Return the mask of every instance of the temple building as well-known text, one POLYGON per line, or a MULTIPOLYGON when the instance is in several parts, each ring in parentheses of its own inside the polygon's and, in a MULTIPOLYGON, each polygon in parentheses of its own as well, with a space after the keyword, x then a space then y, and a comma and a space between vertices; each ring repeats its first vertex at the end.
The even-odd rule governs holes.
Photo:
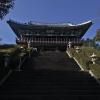
POLYGON ((67 48, 68 43, 70 42, 74 44, 79 44, 81 39, 92 24, 92 23, 93 22, 89 21, 79 24, 64 23, 56 24, 51 24, 37 23, 31 22, 25 23, 21 23, 11 20, 7 21, 7 22, 10 26, 16 35, 17 36, 16 39, 16 43, 19 44, 25 44, 30 43, 32 47, 40 48, 44 47, 46 48, 50 47, 50 48, 54 47, 67 48))

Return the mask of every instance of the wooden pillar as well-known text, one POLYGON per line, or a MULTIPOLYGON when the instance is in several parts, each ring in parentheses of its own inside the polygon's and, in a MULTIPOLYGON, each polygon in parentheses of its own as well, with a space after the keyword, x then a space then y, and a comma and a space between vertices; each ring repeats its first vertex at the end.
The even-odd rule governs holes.
POLYGON ((65 36, 65 45, 67 40, 65 36))
POLYGON ((34 43, 35 41, 35 36, 34 38, 34 43))
POLYGON ((65 38, 64 37, 62 39, 64 45, 65 41, 65 38))
POLYGON ((78 36, 77 38, 77 44, 78 42, 78 36))
POLYGON ((40 42, 40 37, 38 38, 39 40, 39 44, 40 42))
POLYGON ((51 45, 52 43, 52 36, 51 38, 51 45))
POLYGON ((41 43, 44 43, 44 37, 41 38, 41 43))
POLYGON ((43 37, 43 43, 45 43, 45 37, 43 37))
POLYGON ((42 41, 43 41, 44 44, 45 42, 45 38, 44 36, 42 41))
POLYGON ((46 41, 46 43, 49 43, 49 38, 47 36, 46 41))
POLYGON ((51 42, 51 37, 48 37, 48 40, 50 44, 51 42))
POLYGON ((60 39, 60 45, 62 41, 62 40, 61 36, 60 39))
POLYGON ((75 36, 74 38, 74 44, 75 42, 75 36))
POLYGON ((66 37, 66 45, 68 42, 68 37, 66 37))
POLYGON ((48 43, 48 39, 49 38, 45 37, 45 43, 48 43))
POLYGON ((52 37, 50 37, 50 43, 52 43, 52 37))
POLYGON ((26 42, 28 42, 28 37, 26 35, 26 42))
POLYGON ((52 36, 52 43, 54 43, 54 38, 52 36))
POLYGON ((66 45, 66 36, 64 39, 65 42, 64 42, 66 45))
POLYGON ((33 43, 34 41, 34 36, 33 38, 33 43))
POLYGON ((48 42, 48 36, 47 38, 47 44, 48 42))
POLYGON ((36 42, 38 42, 38 38, 37 36, 36 42))
POLYGON ((56 38, 56 42, 55 42, 57 45, 57 35, 56 38))
POLYGON ((40 37, 38 37, 38 43, 40 43, 40 37))
POLYGON ((33 41, 33 36, 31 41, 32 43, 33 41))
POLYGON ((60 45, 60 38, 58 36, 58 42, 60 45))
POLYGON ((40 44, 42 40, 42 37, 40 37, 40 44))

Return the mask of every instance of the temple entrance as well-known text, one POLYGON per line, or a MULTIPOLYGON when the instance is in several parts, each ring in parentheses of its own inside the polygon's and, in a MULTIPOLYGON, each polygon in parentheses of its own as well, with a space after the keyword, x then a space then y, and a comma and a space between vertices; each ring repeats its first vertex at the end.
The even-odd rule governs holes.
POLYGON ((66 50, 68 43, 71 42, 75 44, 76 44, 80 43, 81 39, 86 32, 92 24, 92 23, 93 22, 89 21, 79 24, 64 23, 56 24, 44 24, 40 23, 42 24, 36 23, 19 23, 15 21, 11 20, 7 21, 7 22, 15 33, 17 37, 16 38, 16 43, 19 44, 26 44, 31 43, 31 46, 35 48, 42 49, 40 48, 47 49, 51 49, 58 48, 58 50, 66 50))

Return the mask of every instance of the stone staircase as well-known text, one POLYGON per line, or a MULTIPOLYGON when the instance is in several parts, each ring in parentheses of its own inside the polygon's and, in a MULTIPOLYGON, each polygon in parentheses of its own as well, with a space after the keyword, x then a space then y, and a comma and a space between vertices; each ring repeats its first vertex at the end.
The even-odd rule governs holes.
POLYGON ((34 67, 34 69, 45 69, 60 70, 80 70, 79 66, 77 64, 74 60, 73 58, 69 58, 69 57, 65 52, 55 51, 56 52, 52 51, 44 51, 46 52, 42 52, 37 56, 39 57, 32 57, 34 58, 30 60, 34 61, 33 65, 34 67))
MULTIPOLYGON (((32 59, 32 58, 28 61, 22 66, 24 67, 23 71, 19 72, 14 71, 12 74, 5 82, 0 88, 0 100, 8 100, 8 99, 12 100, 12 99, 16 100, 20 99, 29 100, 67 100, 100 100, 100 86, 96 81, 88 72, 84 72, 79 69, 81 68, 76 68, 79 66, 75 66, 74 70, 71 69, 73 69, 70 64, 75 64, 73 60, 66 57, 67 61, 67 68, 64 67, 65 64, 61 65, 61 71, 59 67, 58 71, 57 68, 51 67, 51 70, 47 65, 47 67, 49 68, 45 68, 46 66, 41 68, 37 62, 44 63, 44 60, 40 60, 44 57, 45 59, 49 59, 47 55, 45 54, 44 53, 45 57, 41 54, 38 57, 34 58, 33 57, 34 61, 33 63, 34 65, 34 68, 31 61, 32 59), (69 71, 69 67, 71 68, 69 71), (69 62, 72 61, 73 63, 69 62), (36 68, 37 67, 39 68, 36 68)), ((65 55, 61 56, 60 55, 59 59, 62 59, 64 56, 65 55)), ((55 62, 48 60, 50 61, 47 63, 55 63, 55 62)), ((53 59, 56 57, 52 56, 54 57, 53 59)), ((56 65, 58 62, 57 60, 57 62, 56 65)), ((46 65, 48 64, 44 64, 46 65)))

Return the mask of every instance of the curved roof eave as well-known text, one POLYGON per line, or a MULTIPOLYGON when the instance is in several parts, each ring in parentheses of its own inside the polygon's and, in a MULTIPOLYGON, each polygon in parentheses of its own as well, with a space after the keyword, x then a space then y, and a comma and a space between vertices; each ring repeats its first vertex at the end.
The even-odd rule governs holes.
POLYGON ((23 26, 29 26, 30 25, 36 27, 59 27, 57 28, 62 27, 78 27, 90 24, 92 24, 92 21, 91 20, 84 22, 80 24, 74 24, 68 23, 54 24, 49 24, 35 23, 20 23, 12 20, 8 20, 10 21, 7 21, 7 23, 10 23, 23 26))

